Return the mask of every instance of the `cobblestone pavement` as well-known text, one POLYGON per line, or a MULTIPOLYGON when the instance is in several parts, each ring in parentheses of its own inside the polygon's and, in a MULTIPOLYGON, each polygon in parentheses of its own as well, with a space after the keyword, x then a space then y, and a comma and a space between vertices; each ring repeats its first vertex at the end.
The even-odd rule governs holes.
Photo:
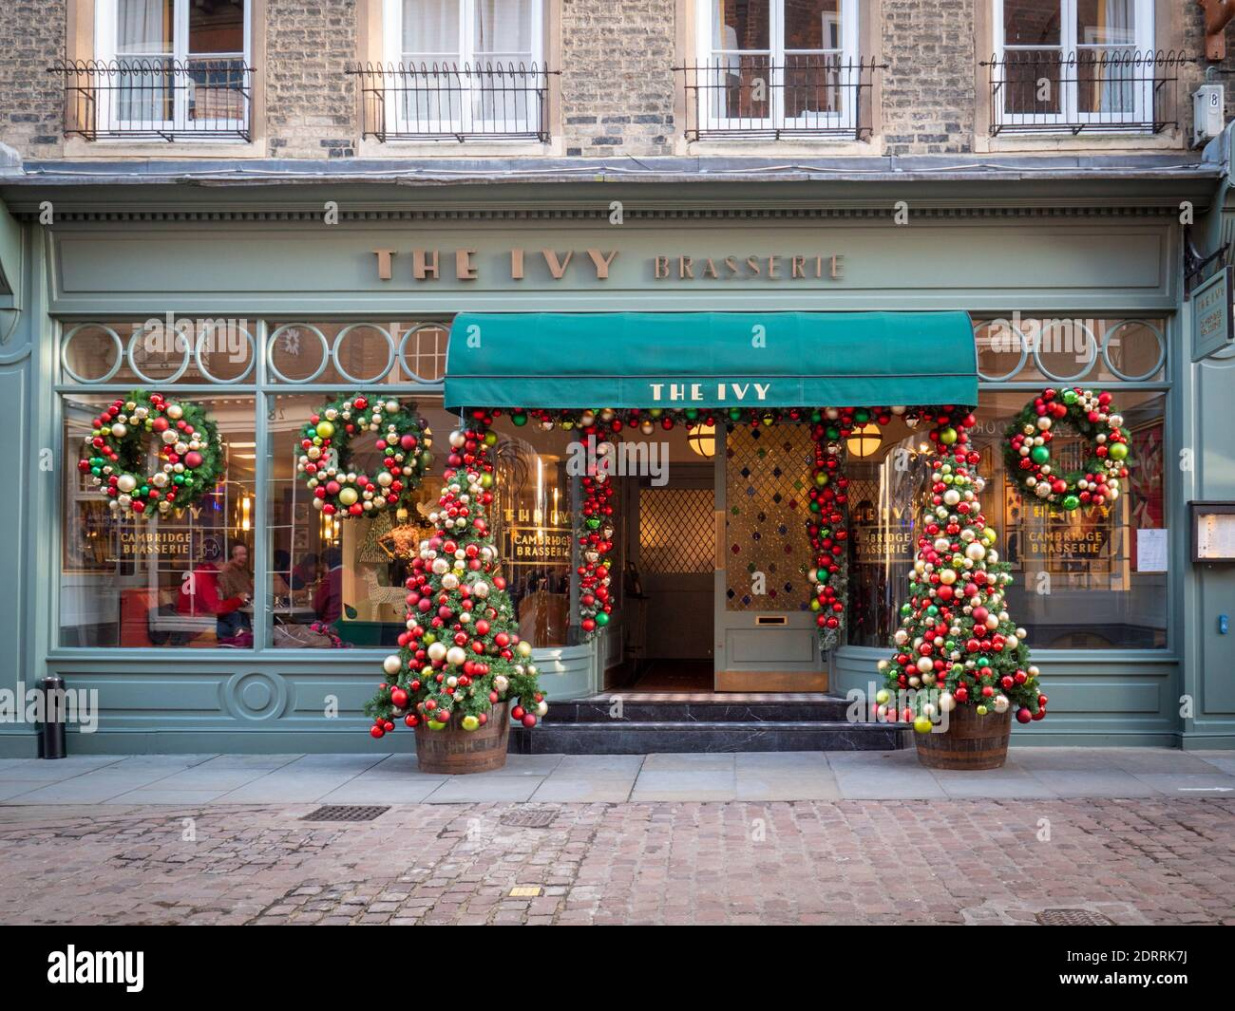
POLYGON ((1235 923, 1235 799, 1090 799, 1080 800, 860 800, 777 802, 398 805, 369 823, 313 823, 300 820, 312 805, 0 807, 0 852, 4 853, 0 923, 255 924, 960 923, 1032 922, 1042 908, 1080 908, 1102 913, 1117 923, 1235 923), (548 827, 516 827, 502 822, 533 811, 554 815, 548 827), (538 887, 535 896, 511 896, 512 888, 538 887))

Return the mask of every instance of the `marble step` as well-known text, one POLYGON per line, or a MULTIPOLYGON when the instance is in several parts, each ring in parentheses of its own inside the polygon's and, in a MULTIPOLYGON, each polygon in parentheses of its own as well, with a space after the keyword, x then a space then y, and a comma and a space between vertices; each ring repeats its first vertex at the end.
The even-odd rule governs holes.
POLYGON ((842 698, 824 698, 808 701, 749 701, 707 700, 658 701, 632 700, 616 694, 611 699, 587 699, 558 702, 551 701, 546 724, 607 723, 734 723, 746 726, 752 723, 815 722, 847 722, 849 703, 842 698))
POLYGON ((817 720, 743 723, 724 721, 670 722, 666 721, 622 722, 607 720, 603 723, 591 722, 557 723, 546 721, 531 730, 512 726, 509 747, 511 754, 616 754, 891 750, 912 746, 911 731, 907 726, 817 720))

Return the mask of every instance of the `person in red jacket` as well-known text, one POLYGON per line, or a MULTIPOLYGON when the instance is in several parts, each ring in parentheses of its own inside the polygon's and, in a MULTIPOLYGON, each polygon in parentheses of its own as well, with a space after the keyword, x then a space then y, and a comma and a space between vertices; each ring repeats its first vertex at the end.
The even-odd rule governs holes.
POLYGON ((212 562, 206 561, 186 573, 180 584, 177 599, 177 611, 182 614, 194 616, 214 615, 216 619, 216 635, 218 639, 231 638, 246 625, 248 616, 238 611, 252 599, 241 593, 228 598, 221 597, 219 585, 221 570, 212 562))

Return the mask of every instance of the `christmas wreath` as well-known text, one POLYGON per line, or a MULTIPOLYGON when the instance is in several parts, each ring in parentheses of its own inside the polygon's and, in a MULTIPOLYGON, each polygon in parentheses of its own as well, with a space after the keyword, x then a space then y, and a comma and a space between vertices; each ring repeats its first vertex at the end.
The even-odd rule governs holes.
POLYGON ((86 438, 86 455, 78 462, 79 471, 90 474, 95 485, 110 498, 110 508, 121 516, 146 518, 184 509, 212 490, 224 470, 223 452, 216 426, 202 407, 193 403, 168 399, 165 395, 137 390, 111 404, 94 419, 91 433, 86 438), (151 435, 159 440, 158 458, 162 464, 151 474, 146 466, 151 435))
POLYGON ((1099 505, 1116 499, 1120 492, 1120 481, 1128 475, 1129 444, 1122 429, 1123 419, 1112 407, 1110 393, 1085 390, 1078 387, 1061 390, 1047 389, 1024 408, 1005 433, 1005 465, 1026 493, 1069 511, 1084 505, 1099 505), (1055 472, 1050 449, 1056 423, 1068 423, 1088 444, 1090 451, 1083 468, 1062 474, 1055 472))
POLYGON ((359 516, 410 503, 410 496, 420 484, 431 462, 431 433, 413 403, 375 395, 353 394, 336 400, 314 412, 302 432, 298 469, 314 496, 314 506, 327 515, 359 516), (353 440, 363 433, 377 434, 375 447, 385 454, 381 467, 374 478, 352 471, 349 455, 353 440))

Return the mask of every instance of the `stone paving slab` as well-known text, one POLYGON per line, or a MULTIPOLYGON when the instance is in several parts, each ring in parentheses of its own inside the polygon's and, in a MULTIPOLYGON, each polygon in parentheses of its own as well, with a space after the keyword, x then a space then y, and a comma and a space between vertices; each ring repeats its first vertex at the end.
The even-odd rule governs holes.
MULTIPOLYGON (((1235 798, 1152 797, 1140 799, 942 799, 932 803, 864 800, 708 803, 398 804, 372 822, 345 824, 302 822, 310 804, 0 807, 0 847, 7 863, 0 879, 0 923, 147 924, 381 924, 870 923, 1029 924, 1044 907, 1100 911, 1119 924, 1235 924, 1235 798), (888 877, 889 854, 912 853, 925 866, 982 864, 982 875, 912 874, 888 877), (553 816, 545 828, 503 825, 502 815, 530 809, 553 816), (511 896, 514 886, 539 886, 535 897, 511 896)), ((503 786, 530 786, 536 777, 507 777, 503 786)))
POLYGON ((875 799, 936 800, 947 797, 1042 798, 1235 795, 1235 756, 1228 752, 1185 752, 1158 749, 1014 748, 1004 769, 972 774, 929 770, 921 766, 913 749, 886 752, 708 753, 613 756, 511 755, 502 770, 469 776, 430 776, 419 772, 414 754, 370 755, 73 756, 56 762, 25 759, 0 761, 0 805, 126 803, 155 794, 173 804, 176 791, 192 795, 193 801, 216 804, 342 802, 373 803, 390 796, 398 803, 474 803, 492 801, 588 802, 875 799))

